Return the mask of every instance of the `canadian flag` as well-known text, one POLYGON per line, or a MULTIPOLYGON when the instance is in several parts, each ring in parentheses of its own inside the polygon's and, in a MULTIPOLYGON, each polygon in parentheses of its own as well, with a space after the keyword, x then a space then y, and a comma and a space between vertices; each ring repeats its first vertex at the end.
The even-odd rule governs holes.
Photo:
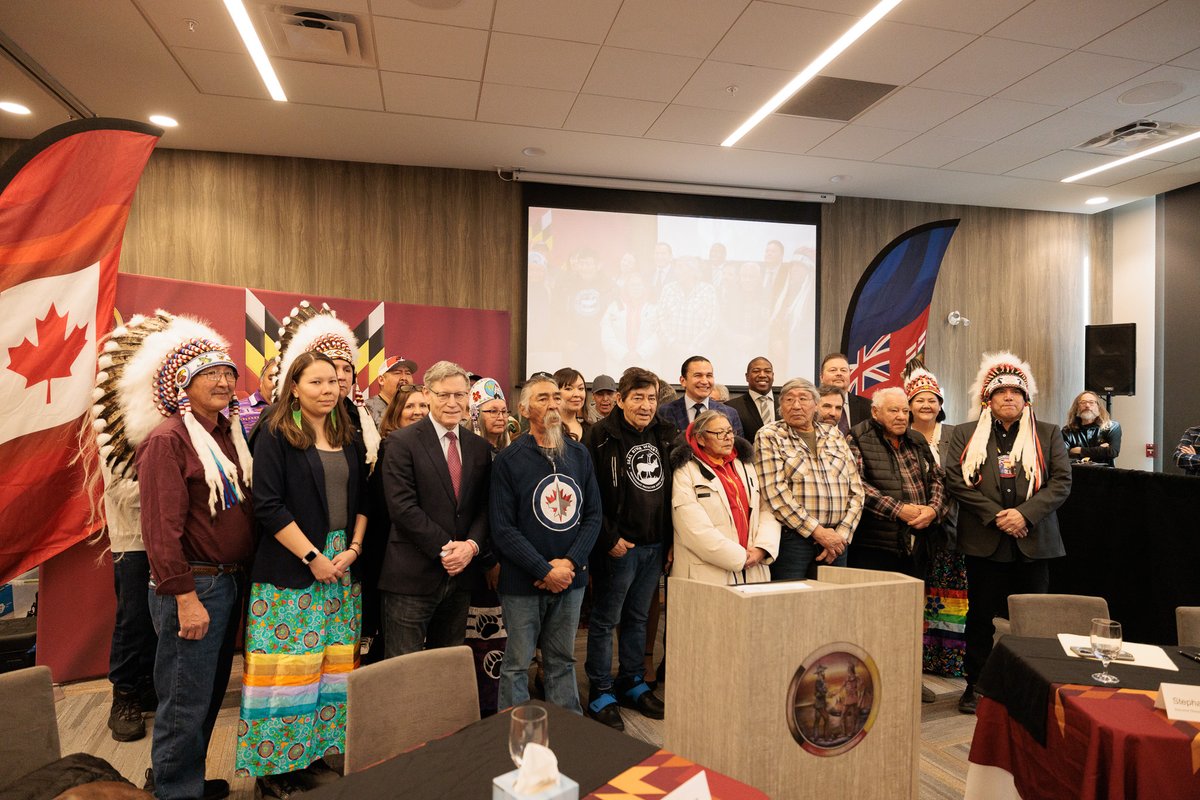
MULTIPOLYGON (((91 401, 96 369, 97 341, 112 324, 118 262, 124 229, 135 188, 161 130, 144 124, 122 120, 90 119, 59 125, 26 144, 0 168, 0 582, 4 582, 80 541, 98 527, 92 516, 96 498, 85 492, 78 434, 91 401)), ((85 456, 95 465, 95 451, 85 456)))

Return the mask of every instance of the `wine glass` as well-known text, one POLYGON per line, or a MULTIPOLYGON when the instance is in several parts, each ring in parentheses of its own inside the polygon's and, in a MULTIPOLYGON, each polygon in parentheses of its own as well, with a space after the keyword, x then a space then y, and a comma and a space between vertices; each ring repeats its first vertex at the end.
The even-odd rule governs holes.
POLYGON ((1108 673, 1108 665, 1110 661, 1120 654, 1122 646, 1122 631, 1121 624, 1110 619, 1100 618, 1094 618, 1091 622, 1090 640, 1093 652, 1102 663, 1102 672, 1092 674, 1092 678, 1102 684, 1110 685, 1119 683, 1119 678, 1108 673))
POLYGON ((519 768, 522 763, 525 746, 530 743, 536 743, 548 747, 548 720, 546 708, 534 705, 523 705, 513 709, 511 716, 509 740, 509 752, 514 764, 519 768))

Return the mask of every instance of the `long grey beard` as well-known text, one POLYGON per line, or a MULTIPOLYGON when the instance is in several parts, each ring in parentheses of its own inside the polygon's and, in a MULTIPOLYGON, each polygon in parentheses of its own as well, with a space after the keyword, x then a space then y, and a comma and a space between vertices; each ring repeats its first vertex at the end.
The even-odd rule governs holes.
POLYGON ((565 441, 561 415, 557 412, 550 411, 546 414, 543 420, 545 430, 546 448, 552 450, 556 457, 561 456, 565 449, 565 441))
POLYGON ((1079 413, 1079 418, 1084 425, 1090 425, 1098 419, 1098 415, 1094 414, 1090 412, 1079 413))

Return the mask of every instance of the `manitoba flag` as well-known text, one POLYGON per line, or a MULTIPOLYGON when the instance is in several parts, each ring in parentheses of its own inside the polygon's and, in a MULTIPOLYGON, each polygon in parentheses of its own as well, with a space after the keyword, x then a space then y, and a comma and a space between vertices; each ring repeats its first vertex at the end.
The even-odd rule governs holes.
POLYGON ((96 369, 97 341, 111 326, 121 241, 136 185, 162 130, 126 120, 88 119, 57 126, 24 145, 0 169, 0 583, 75 544, 92 532, 92 498, 84 493, 77 435, 90 404, 96 369))

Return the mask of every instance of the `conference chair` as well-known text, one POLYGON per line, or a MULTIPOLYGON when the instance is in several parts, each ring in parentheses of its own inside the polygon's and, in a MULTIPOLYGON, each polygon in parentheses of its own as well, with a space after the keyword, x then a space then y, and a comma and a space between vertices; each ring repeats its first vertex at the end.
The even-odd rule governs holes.
POLYGON ((1099 597, 1059 594, 1018 594, 1009 596, 1008 605, 1012 636, 1053 638, 1059 633, 1089 635, 1092 618, 1107 618, 1109 614, 1106 599, 1099 597))
POLYGON ((1177 631, 1177 641, 1180 646, 1195 647, 1200 647, 1200 607, 1178 607, 1176 611, 1177 631))
POLYGON ((0 739, 0 787, 4 787, 16 780, 59 759, 60 755, 60 742, 55 709, 51 671, 48 666, 36 666, 0 675, 0 706, 4 711, 7 731, 0 739))
POLYGON ((345 774, 356 772, 393 757, 422 743, 451 734, 480 719, 474 659, 470 647, 458 646, 418 652, 392 658, 350 672, 347 681, 347 723, 345 774))

